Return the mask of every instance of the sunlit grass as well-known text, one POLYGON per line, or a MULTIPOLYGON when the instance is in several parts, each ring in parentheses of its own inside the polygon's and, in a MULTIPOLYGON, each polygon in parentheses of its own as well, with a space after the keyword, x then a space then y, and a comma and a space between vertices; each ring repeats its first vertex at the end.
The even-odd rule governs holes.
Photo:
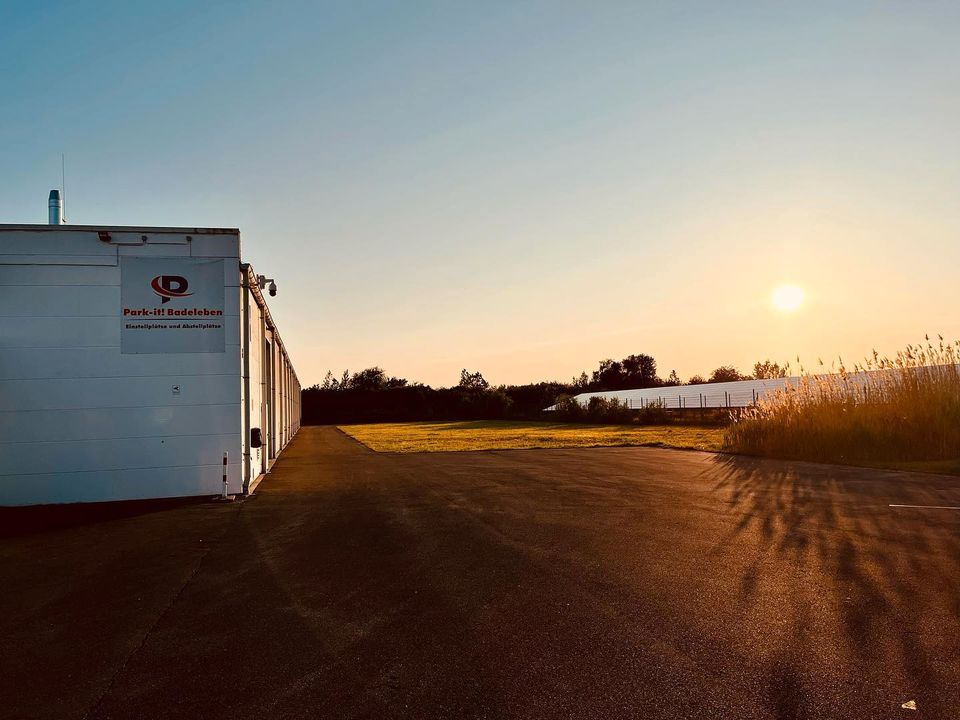
POLYGON ((798 387, 790 387, 767 398, 729 427, 723 447, 726 451, 798 459, 922 469, 956 467, 960 454, 960 343, 945 343, 941 337, 938 343, 910 346, 891 359, 877 354, 848 370, 841 361, 838 374, 804 374, 798 387))
POLYGON ((579 425, 543 422, 501 421, 471 421, 467 422, 425 422, 340 425, 341 430, 375 451, 405 453, 547 448, 564 448, 622 446, 652 446, 713 451, 719 450, 723 439, 723 428, 679 425, 661 426, 599 425, 579 425))

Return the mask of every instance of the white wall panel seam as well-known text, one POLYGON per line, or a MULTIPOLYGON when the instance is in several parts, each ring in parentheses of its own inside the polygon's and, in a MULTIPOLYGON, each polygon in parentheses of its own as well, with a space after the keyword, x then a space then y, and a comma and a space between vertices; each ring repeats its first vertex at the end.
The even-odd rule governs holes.
POLYGON ((229 435, 221 432, 219 433, 198 433, 163 435, 137 435, 104 437, 100 438, 96 437, 92 437, 73 439, 29 440, 25 441, 17 440, 10 441, 0 440, 0 446, 5 445, 30 444, 32 445, 73 443, 84 444, 103 441, 144 440, 156 439, 163 440, 184 438, 205 437, 226 437, 229 435))
MULTIPOLYGON (((188 468, 217 467, 222 467, 222 461, 211 463, 193 463, 185 465, 134 466, 119 468, 101 468, 85 470, 55 471, 46 472, 26 473, 21 472, 15 473, 0 473, 0 478, 6 477, 21 476, 25 477, 47 475, 61 475, 80 474, 121 472, 147 470, 174 470, 188 468)), ((231 467, 240 465, 240 463, 230 463, 231 467)))
POLYGON ((240 402, 226 402, 224 403, 202 403, 149 405, 119 406, 108 405, 100 406, 74 407, 61 407, 26 409, 16 409, 4 410, 0 409, 0 413, 57 412, 81 411, 104 410, 137 409, 151 409, 174 408, 197 407, 230 407, 239 406, 240 402))

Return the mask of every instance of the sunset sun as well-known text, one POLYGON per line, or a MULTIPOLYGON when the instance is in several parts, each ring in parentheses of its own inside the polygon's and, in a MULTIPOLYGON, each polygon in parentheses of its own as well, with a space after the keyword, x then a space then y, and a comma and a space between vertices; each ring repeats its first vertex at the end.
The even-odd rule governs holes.
POLYGON ((796 285, 790 284, 784 284, 775 288, 771 296, 772 305, 778 310, 784 312, 792 312, 796 310, 803 304, 805 297, 803 289, 796 285))

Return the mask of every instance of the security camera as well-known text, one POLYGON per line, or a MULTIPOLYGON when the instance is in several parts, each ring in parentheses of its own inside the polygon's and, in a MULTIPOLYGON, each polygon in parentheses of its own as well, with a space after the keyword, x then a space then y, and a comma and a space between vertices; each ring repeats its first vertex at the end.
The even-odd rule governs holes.
POLYGON ((277 288, 274 280, 263 275, 259 275, 257 278, 258 285, 261 290, 265 289, 269 282, 269 292, 270 296, 276 296, 277 288))

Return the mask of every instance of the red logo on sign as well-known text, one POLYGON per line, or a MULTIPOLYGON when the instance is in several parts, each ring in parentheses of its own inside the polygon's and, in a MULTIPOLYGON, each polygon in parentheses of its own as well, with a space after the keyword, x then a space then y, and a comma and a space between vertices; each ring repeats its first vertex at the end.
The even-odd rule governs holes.
POLYGON ((166 275, 155 276, 151 282, 151 287, 155 293, 161 297, 161 303, 166 303, 171 299, 185 297, 193 294, 188 292, 188 280, 182 276, 166 275))

